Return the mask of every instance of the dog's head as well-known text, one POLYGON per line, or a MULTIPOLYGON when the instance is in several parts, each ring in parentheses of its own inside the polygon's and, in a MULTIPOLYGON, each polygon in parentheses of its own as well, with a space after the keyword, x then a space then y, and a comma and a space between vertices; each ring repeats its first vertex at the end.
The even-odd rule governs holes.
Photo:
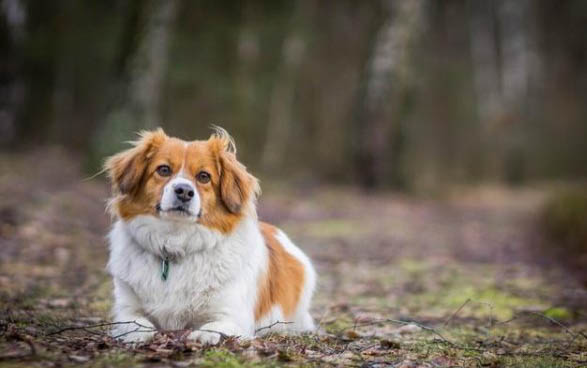
POLYGON ((179 139, 167 136, 162 129, 153 131, 141 132, 139 140, 132 142, 133 147, 107 159, 104 168, 111 180, 113 195, 111 206, 113 213, 120 218, 127 221, 141 215, 155 216, 168 221, 190 221, 225 232, 230 232, 243 216, 254 215, 254 203, 259 192, 258 180, 247 172, 246 168, 237 161, 234 142, 225 130, 216 127, 216 131, 208 140, 187 142, 179 139))

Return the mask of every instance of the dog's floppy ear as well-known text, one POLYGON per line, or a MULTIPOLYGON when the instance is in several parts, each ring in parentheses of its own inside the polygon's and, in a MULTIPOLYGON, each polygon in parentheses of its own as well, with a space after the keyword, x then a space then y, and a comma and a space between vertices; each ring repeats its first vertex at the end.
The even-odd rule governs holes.
POLYGON ((159 147, 167 137, 162 129, 160 128, 154 131, 144 131, 139 134, 140 138, 136 141, 130 142, 134 147, 131 148, 110 157, 105 161, 104 168, 112 183, 112 189, 114 193, 125 195, 128 194, 135 194, 142 179, 148 164, 151 158, 159 147))
POLYGON ((218 171, 220 175, 220 193, 222 201, 227 209, 234 214, 239 214, 242 210, 244 205, 251 200, 255 200, 260 193, 259 180, 246 171, 246 167, 236 160, 236 148, 233 140, 225 130, 215 126, 216 133, 211 136, 210 141, 217 156, 217 161, 218 171))

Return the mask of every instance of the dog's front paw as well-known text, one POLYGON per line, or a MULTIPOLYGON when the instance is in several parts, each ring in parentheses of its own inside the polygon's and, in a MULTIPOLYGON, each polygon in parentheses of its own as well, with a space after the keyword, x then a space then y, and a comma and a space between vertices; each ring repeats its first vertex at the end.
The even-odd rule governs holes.
POLYGON ((152 323, 143 317, 131 322, 119 322, 119 324, 115 325, 111 332, 112 336, 116 339, 118 339, 126 343, 143 343, 152 339, 156 332, 156 329, 152 323))
POLYGON ((129 332, 123 333, 123 335, 117 338, 123 342, 126 343, 133 343, 137 344, 146 342, 151 340, 154 336, 156 332, 154 331, 137 331, 135 332, 129 332))
POLYGON ((213 323, 208 323, 202 326, 197 330, 190 333, 188 339, 192 340, 197 341, 205 345, 215 345, 219 343, 222 339, 231 336, 242 336, 242 334, 239 327, 232 323, 228 322, 211 322, 213 323))
POLYGON ((197 330, 190 333, 188 339, 199 342, 205 345, 214 345, 218 344, 223 336, 222 334, 215 332, 203 331, 197 330))

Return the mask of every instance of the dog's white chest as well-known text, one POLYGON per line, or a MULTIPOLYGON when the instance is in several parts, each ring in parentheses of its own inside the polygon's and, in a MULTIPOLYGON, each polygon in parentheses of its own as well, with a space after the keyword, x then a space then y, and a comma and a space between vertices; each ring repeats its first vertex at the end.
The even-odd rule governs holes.
POLYGON ((153 259, 149 262, 131 262, 128 283, 138 296, 145 311, 162 329, 173 329, 190 328, 206 321, 210 300, 226 283, 231 281, 232 275, 218 271, 231 266, 220 264, 215 260, 202 254, 175 261, 170 261, 166 281, 162 277, 162 263, 160 259, 153 259), (150 272, 142 270, 144 263, 149 263, 150 272))
MULTIPOLYGON (((117 224, 111 234, 111 255, 108 267, 112 275, 125 282, 135 294, 142 309, 155 323, 158 328, 170 330, 196 327, 208 320, 211 301, 226 285, 234 282, 237 273, 241 268, 241 258, 232 256, 230 250, 219 244, 215 247, 172 257, 170 261, 166 279, 162 278, 163 269, 162 258, 151 252, 145 250, 145 244, 139 245, 135 239, 130 236, 126 230, 117 224)), ((173 249, 190 249, 190 244, 173 244, 173 249)))

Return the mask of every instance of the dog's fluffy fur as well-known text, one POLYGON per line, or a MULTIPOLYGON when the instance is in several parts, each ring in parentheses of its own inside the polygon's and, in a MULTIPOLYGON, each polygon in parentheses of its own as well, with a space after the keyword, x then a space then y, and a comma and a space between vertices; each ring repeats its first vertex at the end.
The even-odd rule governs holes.
POLYGON ((253 337, 255 333, 303 331, 313 330, 314 326, 309 310, 316 277, 310 260, 282 231, 257 219, 255 204, 259 191, 258 181, 236 159, 234 143, 225 131, 220 129, 207 140, 187 142, 169 137, 161 129, 150 132, 144 132, 131 148, 108 159, 104 167, 112 181, 113 195, 109 207, 116 219, 110 234, 110 257, 108 269, 114 280, 115 303, 113 310, 115 322, 136 322, 115 324, 113 335, 126 341, 146 341, 158 330, 193 329, 189 338, 208 344, 217 343, 222 336, 253 337), (179 200, 178 186, 190 191, 191 199, 179 200), (164 259, 170 264, 166 281, 162 276, 164 259), (277 322, 291 322, 275 324, 272 328, 264 328, 277 322))

